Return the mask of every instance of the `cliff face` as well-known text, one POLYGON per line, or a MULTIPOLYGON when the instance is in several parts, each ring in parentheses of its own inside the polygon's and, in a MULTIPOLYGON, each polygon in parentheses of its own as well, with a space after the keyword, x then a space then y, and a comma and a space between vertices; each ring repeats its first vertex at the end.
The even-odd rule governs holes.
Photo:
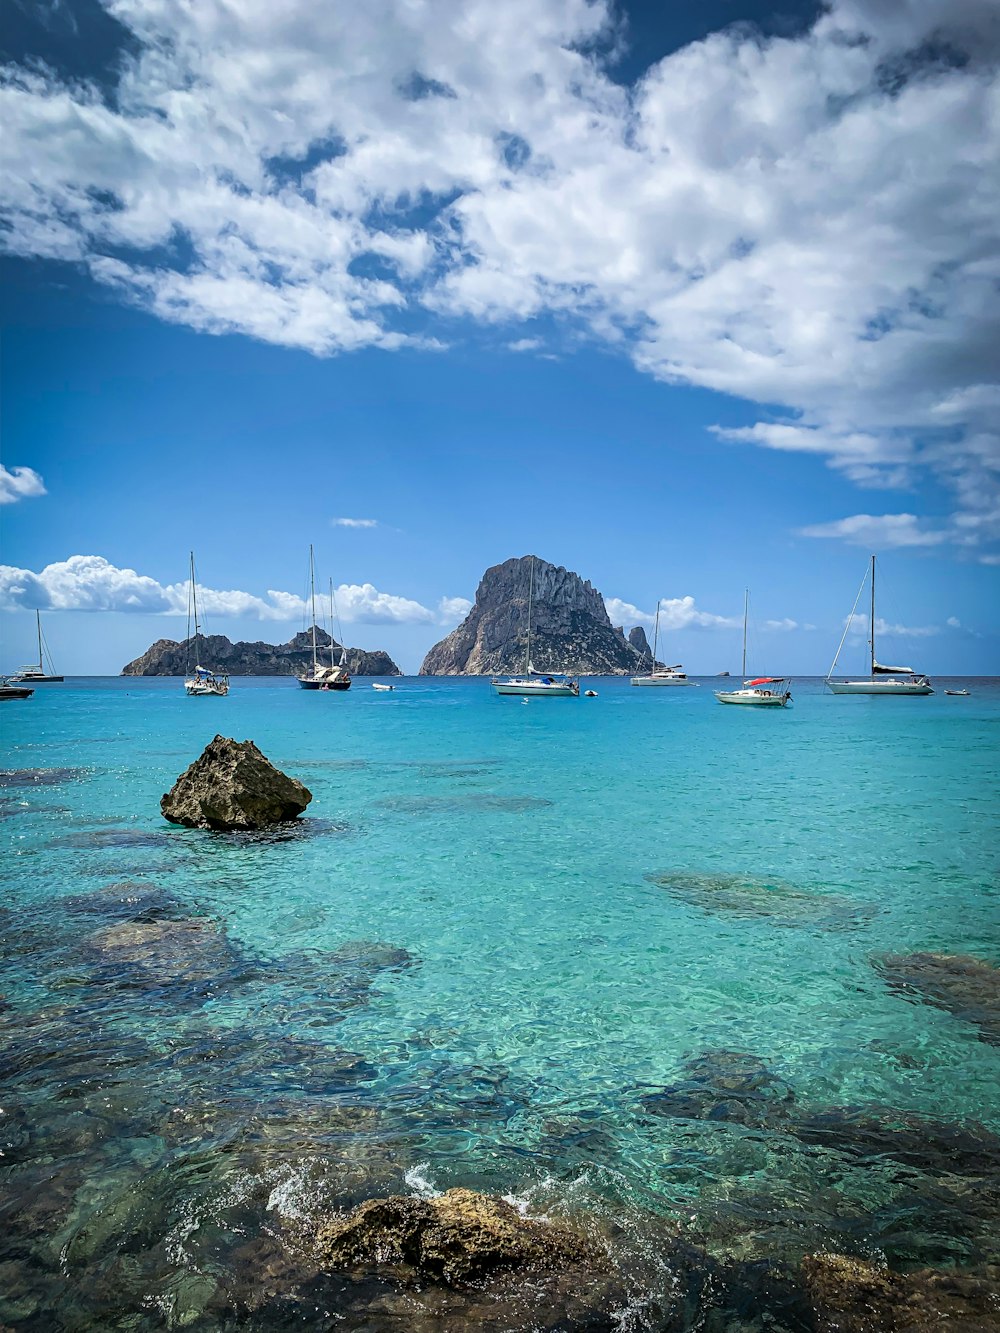
MULTIPOLYGON (((198 649, 200 664, 216 671, 234 676, 298 674, 310 666, 312 659, 311 631, 302 631, 285 644, 273 645, 262 642, 231 642, 226 636, 201 636, 198 649)), ((188 641, 178 642, 161 638, 141 656, 125 666, 120 674, 135 676, 183 675, 193 664, 188 654, 188 641)), ((401 675, 400 670, 388 655, 380 650, 372 652, 348 648, 347 653, 348 669, 352 675, 401 675)), ((328 662, 331 636, 317 627, 317 647, 322 649, 322 661, 328 662)), ((335 645, 335 660, 339 661, 339 645, 335 645)))
MULTIPOLYGON (((638 669, 642 657, 626 640, 621 629, 612 628, 601 594, 576 574, 535 557, 533 578, 531 656, 533 667, 539 671, 564 671, 576 674, 626 674, 638 669)), ((525 666, 527 611, 531 556, 511 559, 486 571, 477 590, 475 604, 463 623, 429 651, 420 670, 421 675, 464 675, 521 672, 525 666)))

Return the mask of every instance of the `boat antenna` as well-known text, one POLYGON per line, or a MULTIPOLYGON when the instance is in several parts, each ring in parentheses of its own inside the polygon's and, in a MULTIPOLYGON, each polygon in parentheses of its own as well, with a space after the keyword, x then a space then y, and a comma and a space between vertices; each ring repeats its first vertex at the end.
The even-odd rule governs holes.
POLYGON ((839 657, 849 632, 853 624, 858 605, 867 580, 869 571, 867 566, 860 585, 850 614, 847 619, 844 631, 836 653, 826 678, 828 682, 835 671, 839 657))
POLYGON ((746 675, 746 653, 747 627, 749 596, 749 589, 745 589, 745 598, 743 630, 742 665, 741 674, 744 679, 746 675))
POLYGON ((314 560, 313 545, 311 543, 309 548, 310 570, 311 610, 312 626, 311 631, 312 653, 313 674, 316 675, 317 661, 316 618, 314 560))
POLYGON ((869 640, 870 652, 870 674, 873 678, 875 673, 875 558, 874 552, 871 557, 871 591, 870 614, 870 636, 869 640))
POLYGON ((531 639, 531 625, 533 586, 534 555, 530 556, 528 602, 527 611, 527 639, 526 656, 525 675, 529 676, 531 672, 530 643, 531 639))

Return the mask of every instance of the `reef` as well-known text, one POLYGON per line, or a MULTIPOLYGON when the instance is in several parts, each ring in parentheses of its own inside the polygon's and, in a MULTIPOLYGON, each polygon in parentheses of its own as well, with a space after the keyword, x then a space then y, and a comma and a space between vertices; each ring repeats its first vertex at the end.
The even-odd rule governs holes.
POLYGON ((161 798, 161 811, 168 820, 188 827, 221 831, 259 829, 293 819, 302 813, 312 799, 310 791, 300 782, 287 776, 271 764, 252 741, 239 742, 217 734, 200 756, 177 780, 171 790, 161 798))
POLYGON ((906 955, 887 955, 875 962, 876 969, 892 991, 910 1000, 925 1002, 947 1011, 978 1028, 980 1039, 994 1045, 1000 1045, 1000 969, 985 961, 972 956, 919 952, 906 955))

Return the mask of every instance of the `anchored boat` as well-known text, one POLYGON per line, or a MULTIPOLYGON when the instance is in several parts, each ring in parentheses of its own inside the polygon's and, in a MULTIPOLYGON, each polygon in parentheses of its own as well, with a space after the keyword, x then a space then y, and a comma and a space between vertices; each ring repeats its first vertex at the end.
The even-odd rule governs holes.
MULTIPOLYGON (((330 691, 347 691, 352 684, 346 661, 346 650, 342 645, 340 663, 334 663, 334 642, 332 632, 330 636, 330 666, 319 664, 317 652, 315 576, 313 546, 310 544, 310 578, 312 629, 312 664, 303 674, 297 677, 299 685, 304 689, 330 691)), ((333 621, 334 610, 332 580, 330 586, 331 614, 331 630, 333 621)))
POLYGON ((658 633, 660 606, 658 601, 654 624, 654 643, 652 651, 652 668, 651 673, 633 676, 630 685, 637 687, 663 687, 696 686, 696 683, 689 680, 680 664, 674 666, 657 668, 656 657, 658 642, 658 633))
POLYGON ((875 640, 875 557, 873 553, 862 581, 834 659, 825 682, 832 693, 839 695, 929 695, 934 693, 928 677, 907 666, 887 666, 876 661, 875 640), (848 634, 854 622, 854 616, 863 591, 870 576, 869 648, 870 662, 870 674, 868 678, 833 680, 832 677, 848 634))
POLYGON ((190 569, 188 611, 188 634, 187 641, 188 663, 194 658, 193 672, 186 677, 183 686, 188 697, 222 697, 227 695, 229 690, 229 678, 227 674, 218 674, 211 670, 198 664, 201 629, 197 604, 196 577, 193 550, 190 554, 190 569), (194 626, 194 635, 192 640, 191 631, 192 618, 194 626))
MULTIPOLYGON (((743 688, 730 691, 716 691, 716 697, 719 703, 763 707, 785 707, 792 698, 785 679, 765 676, 749 680, 744 680, 743 688)), ((741 676, 746 677, 746 654, 749 593, 747 588, 745 596, 742 661, 741 676)))
POLYGON ((549 697, 579 697, 579 682, 559 672, 545 673, 536 671, 531 662, 531 629, 534 559, 532 555, 529 570, 529 586, 527 612, 527 639, 524 674, 519 676, 514 675, 503 678, 492 678, 491 685, 498 695, 505 695, 549 697))
POLYGON ((54 673, 52 661, 43 637, 40 621, 40 613, 36 608, 36 620, 38 647, 38 663, 20 668, 9 680, 14 684, 25 683, 33 685, 45 683, 58 683, 64 681, 64 676, 54 673), (45 670, 45 660, 47 656, 49 671, 45 670))

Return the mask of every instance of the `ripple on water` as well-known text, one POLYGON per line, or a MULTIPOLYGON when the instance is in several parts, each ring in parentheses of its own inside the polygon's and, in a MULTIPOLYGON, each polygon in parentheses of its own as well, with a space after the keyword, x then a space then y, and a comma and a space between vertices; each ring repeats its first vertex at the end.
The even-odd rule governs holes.
POLYGON ((545 798, 513 795, 507 796, 485 793, 469 793, 446 796, 400 796, 383 798, 376 803, 381 807, 394 812, 410 814, 440 814, 521 813, 550 807, 555 803, 545 798))

